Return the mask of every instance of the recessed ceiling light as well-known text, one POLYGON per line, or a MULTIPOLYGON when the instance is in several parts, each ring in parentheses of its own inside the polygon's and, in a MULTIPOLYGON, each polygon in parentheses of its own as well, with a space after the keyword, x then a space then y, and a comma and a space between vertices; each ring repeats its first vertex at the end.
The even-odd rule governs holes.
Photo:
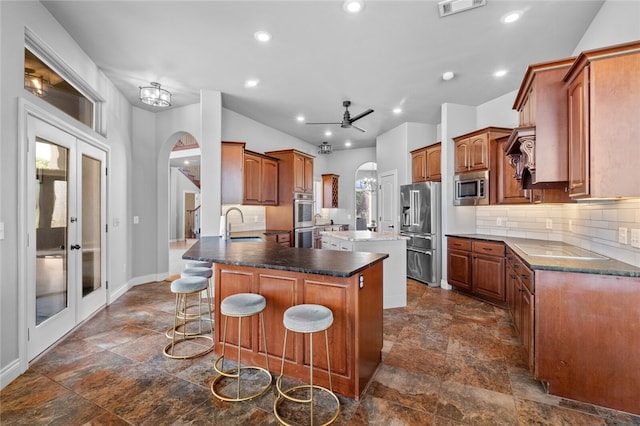
POLYGON ((345 142, 345 146, 348 147, 352 146, 351 145, 351 143, 352 142, 349 141, 345 142))
POLYGON ((511 23, 516 21, 521 17, 522 13, 523 12, 518 11, 514 11, 506 14, 501 18, 501 22, 506 23, 511 23))
POLYGON ((363 1, 359 0, 346 0, 343 6, 344 10, 351 13, 357 13, 361 11, 363 9, 364 5, 363 1))
POLYGON ((443 73, 442 78, 443 80, 448 81, 454 78, 455 74, 453 73, 455 72, 449 71, 443 73))
POLYGON ((402 109, 398 107, 397 107, 392 110, 392 111, 394 114, 398 114, 402 113, 402 109))
POLYGON ((245 87, 250 88, 256 87, 258 85, 259 81, 258 79, 249 79, 245 81, 245 87))
POLYGON ((184 160, 183 164, 188 165, 189 163, 189 161, 188 160, 184 160))
POLYGON ((302 115, 298 115, 296 118, 297 121, 299 122, 303 122, 305 121, 305 117, 302 115))
POLYGON ((326 131, 325 134, 325 136, 331 136, 332 134, 332 132, 330 131, 326 131))
POLYGON ((506 75, 507 74, 507 70, 501 69, 503 70, 499 70, 493 73, 494 77, 502 77, 506 75))
POLYGON ((257 41, 265 43, 271 40, 272 37, 270 33, 266 31, 258 31, 254 33, 254 37, 257 41))

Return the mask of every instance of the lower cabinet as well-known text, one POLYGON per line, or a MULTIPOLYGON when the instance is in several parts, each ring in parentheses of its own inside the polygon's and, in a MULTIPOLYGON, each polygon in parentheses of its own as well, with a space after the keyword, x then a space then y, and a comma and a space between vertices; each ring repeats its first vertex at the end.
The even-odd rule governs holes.
POLYGON ((450 285, 485 301, 502 306, 506 304, 504 244, 499 242, 492 242, 452 237, 448 237, 447 267, 447 279, 450 285))
POLYGON ((286 247, 290 247, 291 245, 291 233, 289 232, 277 232, 279 233, 274 233, 266 234, 265 237, 266 240, 275 242, 281 245, 286 247))
POLYGON ((506 283, 507 303, 514 325, 524 349, 525 354, 530 371, 534 371, 534 310, 535 306, 534 301, 534 273, 514 254, 512 250, 507 249, 506 264, 507 262, 505 277, 506 283))

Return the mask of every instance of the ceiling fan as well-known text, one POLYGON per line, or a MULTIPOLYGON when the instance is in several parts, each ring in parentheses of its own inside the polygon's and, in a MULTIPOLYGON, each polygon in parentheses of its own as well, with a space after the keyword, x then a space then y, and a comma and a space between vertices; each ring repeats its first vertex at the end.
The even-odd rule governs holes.
POLYGON ((333 124, 339 124, 343 128, 354 128, 364 133, 366 130, 355 125, 353 123, 358 120, 375 111, 373 109, 369 109, 351 118, 348 108, 351 104, 351 102, 347 100, 348 101, 343 101, 343 106, 345 110, 342 121, 340 122, 308 122, 305 124, 315 125, 322 124, 320 125, 333 124))

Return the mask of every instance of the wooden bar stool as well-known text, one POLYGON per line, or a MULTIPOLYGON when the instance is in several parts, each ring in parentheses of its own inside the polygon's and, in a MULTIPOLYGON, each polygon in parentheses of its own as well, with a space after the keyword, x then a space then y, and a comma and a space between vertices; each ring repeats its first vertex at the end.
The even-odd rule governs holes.
POLYGON ((329 425, 336 420, 340 412, 340 401, 332 389, 331 371, 329 354, 328 329, 333 324, 333 315, 331 310, 325 306, 314 304, 302 304, 288 308, 284 314, 283 321, 285 332, 280 375, 276 382, 278 395, 274 403, 274 413, 277 419, 285 425, 293 425, 284 419, 278 407, 286 400, 309 405, 309 412, 310 424, 314 426, 314 389, 327 394, 336 402, 336 408, 331 417, 321 425, 329 425), (284 374, 284 366, 288 331, 309 334, 309 347, 310 375, 309 384, 294 386, 283 390, 281 381, 284 374), (325 336, 327 365, 329 381, 329 389, 313 384, 313 342, 312 333, 324 331, 325 336), (306 390, 308 398, 297 398, 291 395, 299 390, 306 390))
POLYGON ((267 350, 267 344, 263 312, 266 306, 266 300, 262 295, 251 293, 239 293, 225 298, 220 304, 220 314, 225 317, 222 341, 222 355, 214 362, 214 368, 219 375, 211 382, 211 391, 219 400, 236 402, 248 400, 259 396, 266 392, 271 385, 272 377, 269 371, 269 362, 267 350), (256 366, 241 366, 241 357, 242 319, 251 317, 255 315, 259 315, 264 343, 266 369, 256 366), (229 317, 238 318, 237 360, 237 367, 224 370, 227 322, 229 317), (251 392, 246 395, 242 394, 241 378, 242 372, 252 370, 266 378, 266 384, 258 387, 257 391, 251 392), (224 378, 236 379, 236 387, 235 396, 230 396, 224 393, 219 385, 224 378))
MULTIPOLYGON (((209 352, 214 349, 213 327, 209 327, 209 334, 198 332, 189 333, 187 330, 188 323, 197 321, 199 330, 202 329, 201 323, 203 320, 200 313, 197 319, 193 318, 189 318, 187 311, 187 299, 189 295, 195 295, 209 288, 207 278, 199 276, 191 276, 178 279, 171 283, 171 291, 176 294, 176 300, 174 320, 173 332, 170 334, 171 341, 164 349, 164 354, 168 357, 174 359, 187 359, 201 356, 209 352), (208 341, 206 346, 199 351, 186 353, 176 354, 175 349, 177 345, 189 341, 197 340, 202 339, 208 341)), ((208 308, 208 319, 209 325, 213 325, 212 311, 208 308)))

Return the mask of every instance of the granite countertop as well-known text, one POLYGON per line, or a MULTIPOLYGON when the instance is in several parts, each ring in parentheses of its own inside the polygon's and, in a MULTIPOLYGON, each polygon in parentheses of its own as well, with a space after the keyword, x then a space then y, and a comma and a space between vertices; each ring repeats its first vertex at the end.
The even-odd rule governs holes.
MULTIPOLYGON (((350 277, 365 269, 371 265, 384 260, 389 255, 382 253, 368 253, 286 247, 273 242, 235 242, 231 240, 224 240, 220 237, 203 237, 192 246, 182 257, 189 260, 210 261, 214 263, 244 266, 323 275, 342 277, 350 277)), ((254 231, 252 235, 259 235, 263 231, 254 231)), ((242 234, 249 234, 249 232, 242 232, 242 234)))
POLYGON ((356 231, 329 231, 321 232, 321 235, 325 235, 343 240, 356 242, 367 241, 385 241, 408 240, 408 237, 395 233, 364 231, 366 230, 360 230, 356 231))
POLYGON ((640 277, 640 268, 599 254, 587 251, 563 242, 498 236, 481 234, 445 234, 449 237, 454 237, 490 241, 503 242, 512 250, 533 270, 544 270, 585 273, 604 275, 612 275, 632 277, 640 277), (527 254, 521 247, 531 247, 537 244, 544 253, 546 247, 551 245, 570 250, 578 250, 586 254, 591 254, 593 258, 588 260, 562 257, 542 256, 535 256, 527 254))

